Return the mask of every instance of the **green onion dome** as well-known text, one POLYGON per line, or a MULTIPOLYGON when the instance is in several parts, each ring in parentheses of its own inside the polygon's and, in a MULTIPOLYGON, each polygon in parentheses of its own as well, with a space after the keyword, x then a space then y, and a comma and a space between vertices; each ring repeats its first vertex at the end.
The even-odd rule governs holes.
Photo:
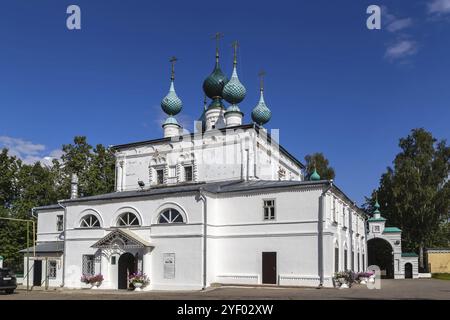
POLYGON ((163 126, 170 125, 175 125, 180 126, 178 122, 174 117, 170 116, 165 120, 165 121, 162 126, 165 127, 163 126))
POLYGON ((208 109, 212 109, 216 108, 223 109, 224 107, 222 100, 220 97, 215 97, 211 102, 208 107, 208 109))
POLYGON ((218 58, 216 60, 216 65, 212 73, 204 80, 203 85, 203 89, 205 93, 208 97, 212 99, 216 97, 222 97, 222 93, 225 85, 227 84, 228 80, 227 78, 220 68, 218 58))
POLYGON ((161 105, 162 110, 167 114, 171 116, 178 114, 181 111, 182 107, 182 102, 180 98, 177 95, 175 91, 174 85, 174 81, 172 79, 169 92, 166 97, 162 100, 161 105))
POLYGON ((317 171, 315 167, 314 170, 310 177, 310 180, 313 181, 319 181, 321 178, 319 174, 318 175, 317 171))
POLYGON ((374 205, 374 209, 375 209, 374 213, 380 213, 380 206, 378 202, 378 199, 377 199, 374 205))
POLYGON ((259 102, 256 107, 252 110, 251 116, 253 121, 259 125, 262 126, 268 122, 271 118, 272 114, 270 110, 267 106, 264 100, 263 90, 261 88, 260 98, 259 102))
POLYGON ((226 110, 225 115, 227 114, 234 113, 238 113, 242 115, 243 115, 243 114, 238 106, 233 104, 234 105, 230 105, 226 110))
POLYGON ((231 78, 226 84, 224 87, 223 92, 223 98, 229 103, 234 105, 239 103, 243 101, 246 95, 246 89, 243 85, 239 80, 236 69, 236 66, 234 66, 231 78))

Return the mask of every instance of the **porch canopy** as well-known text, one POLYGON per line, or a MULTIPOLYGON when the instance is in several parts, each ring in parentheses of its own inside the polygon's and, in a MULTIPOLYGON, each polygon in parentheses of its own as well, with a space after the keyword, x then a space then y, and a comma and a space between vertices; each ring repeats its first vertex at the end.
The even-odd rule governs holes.
POLYGON ((95 244, 91 246, 92 248, 107 249, 113 248, 119 246, 125 249, 141 248, 154 247, 150 243, 143 239, 133 232, 126 229, 119 228, 115 229, 95 243, 95 244))
POLYGON ((64 242, 62 241, 52 241, 48 242, 41 242, 36 244, 36 247, 29 247, 27 252, 27 248, 19 251, 21 253, 25 253, 29 252, 30 253, 34 252, 39 253, 62 253, 63 251, 64 242))

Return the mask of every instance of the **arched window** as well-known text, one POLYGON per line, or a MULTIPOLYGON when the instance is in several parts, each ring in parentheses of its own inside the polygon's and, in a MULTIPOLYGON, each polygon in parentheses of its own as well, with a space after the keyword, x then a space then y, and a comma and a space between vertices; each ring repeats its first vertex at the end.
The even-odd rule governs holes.
POLYGON ((80 222, 80 227, 83 228, 98 228, 100 227, 100 223, 98 219, 95 215, 91 214, 88 214, 83 217, 80 222))
POLYGON ((126 213, 121 214, 118 219, 117 224, 119 226, 138 226, 140 225, 139 220, 136 215, 130 212, 126 212, 126 213))
POLYGON ((164 210, 160 215, 158 219, 158 223, 162 224, 167 223, 184 223, 184 221, 183 217, 178 210, 171 208, 164 210))

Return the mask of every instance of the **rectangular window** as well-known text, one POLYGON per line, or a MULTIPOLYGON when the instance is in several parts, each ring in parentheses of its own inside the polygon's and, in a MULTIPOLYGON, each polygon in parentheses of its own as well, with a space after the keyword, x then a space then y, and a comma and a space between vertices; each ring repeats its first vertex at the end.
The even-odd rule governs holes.
POLYGON ((339 272, 339 248, 335 248, 335 272, 339 272))
POLYGON ((82 274, 85 275, 94 275, 95 271, 94 266, 94 255, 83 255, 82 258, 82 274))
POLYGON ((57 262, 53 260, 52 260, 47 263, 49 263, 48 268, 48 275, 49 279, 56 279, 57 266, 57 262))
POLYGON ((346 210, 347 209, 343 208, 343 225, 344 227, 348 227, 348 223, 347 222, 348 218, 346 214, 346 210))
POLYGON ((337 199, 333 198, 332 207, 333 222, 337 222, 336 215, 337 208, 336 207, 336 200, 337 199))
POLYGON ((191 166, 186 166, 184 167, 185 181, 189 182, 192 181, 193 181, 193 167, 191 166))
POLYGON ((348 267, 348 259, 347 254, 348 256, 348 251, 346 250, 344 250, 344 270, 347 271, 348 267))
POLYGON ((274 220, 275 218, 275 200, 264 200, 264 220, 274 220))
POLYGON ((355 263, 354 259, 355 257, 354 252, 352 249, 351 256, 351 270, 354 271, 355 271, 355 265, 354 261, 355 263))
POLYGON ((176 166, 170 166, 169 169, 169 177, 173 178, 176 177, 176 166))
POLYGON ((380 226, 379 225, 375 225, 374 227, 373 225, 373 232, 380 232, 380 226))
POLYGON ((156 172, 157 182, 156 180, 157 184, 163 184, 164 182, 164 170, 162 169, 157 169, 156 172))
POLYGON ((361 272, 360 263, 360 254, 358 251, 357 264, 358 268, 357 271, 360 272, 361 272))
POLYGON ((56 220, 57 231, 63 231, 63 215, 57 215, 57 222, 56 220))

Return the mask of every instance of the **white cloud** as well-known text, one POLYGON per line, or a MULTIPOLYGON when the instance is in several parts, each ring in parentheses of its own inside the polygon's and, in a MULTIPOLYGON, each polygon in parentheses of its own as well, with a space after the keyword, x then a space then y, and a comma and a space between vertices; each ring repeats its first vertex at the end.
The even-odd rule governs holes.
POLYGON ((386 6, 382 6, 382 20, 383 28, 387 28, 385 29, 392 33, 393 33, 401 31, 410 27, 413 26, 413 19, 411 18, 399 18, 393 14, 391 14, 386 6))
POLYGON ((397 32, 407 28, 413 25, 413 20, 410 18, 406 18, 402 19, 397 19, 388 24, 386 28, 389 32, 397 32))
POLYGON ((390 45, 386 50, 385 57, 391 60, 395 60, 404 58, 416 54, 418 49, 417 44, 415 41, 409 40, 400 40, 390 45))
POLYGON ((54 150, 47 154, 45 153, 46 146, 42 144, 38 144, 19 138, 15 138, 7 136, 0 136, 0 148, 6 148, 9 150, 9 154, 17 157, 21 159, 24 163, 28 164, 32 164, 39 161, 46 165, 51 165, 53 159, 60 159, 62 152, 61 150, 54 150))
POLYGON ((450 0, 432 0, 428 5, 428 9, 429 13, 434 14, 438 14, 438 15, 450 13, 450 0))

